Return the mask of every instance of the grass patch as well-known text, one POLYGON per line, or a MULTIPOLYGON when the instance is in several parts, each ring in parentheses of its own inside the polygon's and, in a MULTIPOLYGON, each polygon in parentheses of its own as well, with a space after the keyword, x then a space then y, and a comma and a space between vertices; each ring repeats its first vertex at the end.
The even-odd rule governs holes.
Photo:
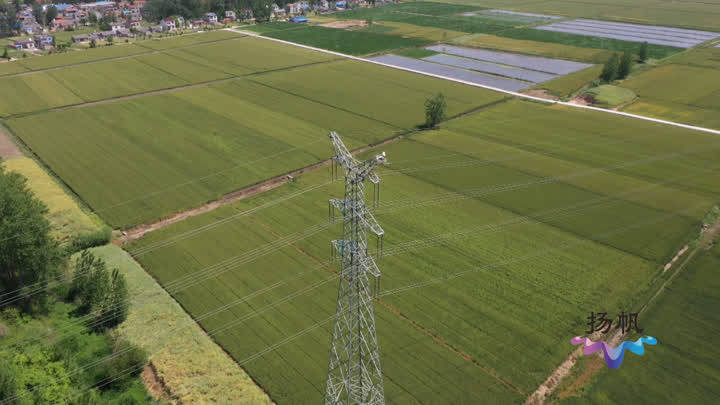
POLYGON ((540 42, 536 41, 507 38, 493 35, 477 34, 455 38, 449 43, 465 46, 494 50, 519 53, 556 59, 561 59, 592 63, 597 64, 605 63, 613 53, 613 51, 595 49, 591 49, 568 45, 546 42, 540 42))
MULTIPOLYGON (((446 123, 438 130, 424 132, 384 147, 391 164, 379 170, 383 181, 383 202, 374 213, 386 231, 382 288, 386 292, 481 265, 502 264, 428 286, 382 297, 376 307, 388 403, 412 402, 408 392, 432 403, 521 402, 572 349, 566 339, 584 330, 586 311, 577 308, 634 308, 637 290, 642 289, 685 241, 720 194, 712 173, 702 171, 717 164, 716 136, 629 119, 613 118, 598 112, 573 110, 513 100, 446 123), (424 328, 511 384, 504 385, 416 328, 424 328), (693 155, 641 161, 645 157, 693 150, 693 155), (532 322, 548 312, 543 329, 532 322), (505 263, 503 259, 533 257, 529 261, 505 263), (434 369, 437 374, 412 373, 417 369, 434 369), (414 350, 395 350, 409 343, 414 350), (624 283, 614 282, 621 270, 624 283), (539 250, 548 254, 528 257, 539 250), (459 389, 441 389, 451 384, 459 389), (624 165, 609 171, 607 166, 624 165)), ((332 269, 318 265, 327 259, 327 243, 341 231, 340 224, 327 225, 326 198, 342 194, 342 183, 326 184, 327 172, 319 169, 277 189, 154 232, 127 247, 194 316, 276 283, 282 284, 233 307, 232 313, 218 314, 201 322, 210 332, 333 275, 332 269), (294 198, 244 215, 236 215, 292 194, 294 198), (218 263, 228 263, 209 278, 199 273, 218 263), (179 287, 179 277, 193 277, 195 283, 179 287), (274 244, 281 237, 292 238, 292 244, 274 244), (187 234, 204 226, 202 233, 187 234)), ((323 397, 330 326, 324 325, 244 366, 277 402, 313 402, 323 397)), ((288 300, 215 335, 218 342, 237 359, 243 359, 332 315, 336 294, 334 281, 288 300)))
POLYGON ((591 67, 563 76, 544 83, 539 84, 534 88, 544 89, 557 96, 563 98, 565 98, 573 94, 598 78, 602 70, 602 66, 600 65, 591 67))
POLYGON ((47 205, 49 211, 48 216, 52 230, 51 234, 65 247, 73 249, 77 241, 92 239, 98 240, 99 235, 103 235, 104 243, 109 242, 109 236, 100 221, 95 215, 84 212, 76 202, 32 159, 23 157, 6 160, 1 163, 8 171, 18 172, 27 178, 29 187, 37 197, 47 205))
MULTIPOLYGON (((635 54, 639 53, 640 43, 620 40, 580 35, 566 33, 541 30, 530 28, 514 28, 495 33, 495 35, 515 39, 554 43, 585 48, 602 49, 619 52, 630 52, 635 54)), ((682 51, 684 49, 661 45, 648 44, 648 54, 650 58, 661 59, 682 51)))
POLYGON ((130 294, 133 298, 127 320, 119 326, 118 333, 122 337, 146 350, 160 380, 164 382, 174 398, 185 403, 201 402, 211 398, 220 403, 236 402, 240 398, 248 403, 269 403, 268 398, 260 388, 256 386, 246 373, 217 346, 171 296, 166 293, 127 253, 117 246, 111 245, 100 248, 92 249, 93 253, 105 260, 109 267, 118 269, 125 276, 130 294))
MULTIPOLYGON (((328 158, 331 153, 323 141, 330 130, 337 130, 347 137, 349 146, 356 148, 388 138, 421 124, 424 118, 423 100, 441 91, 447 96, 449 114, 454 115, 502 99, 501 94, 355 61, 343 61, 298 69, 290 75, 283 71, 253 77, 253 81, 241 79, 201 88, 13 119, 7 121, 8 126, 21 138, 103 218, 114 227, 124 227, 164 217, 176 211, 219 198, 223 194, 328 158), (193 156, 193 163, 188 165, 187 156, 193 156), (60 121, 76 125, 55 125, 60 121)), ((274 63, 272 57, 256 63, 274 63)), ((273 47, 284 45, 269 43, 273 47)))
MULTIPOLYGON (((633 76, 621 83, 622 87, 632 90, 639 96, 639 101, 628 107, 626 111, 636 112, 660 118, 672 119, 685 123, 720 128, 719 113, 720 107, 720 70, 715 68, 675 64, 674 63, 656 67, 633 76)), ((684 60, 693 60, 694 55, 688 54, 684 60)))
POLYGON ((298 29, 273 31, 263 34, 269 37, 285 40, 351 55, 361 55, 372 54, 393 49, 422 46, 430 42, 414 38, 405 38, 397 36, 380 34, 363 30, 347 30, 316 26, 304 26, 298 29))
POLYGON ((395 52, 392 54, 418 59, 420 59, 437 54, 438 52, 422 48, 412 48, 395 52))
POLYGON ((604 107, 613 107, 630 102, 631 101, 636 98, 635 93, 628 89, 611 85, 603 85, 591 88, 587 90, 585 94, 592 96, 594 103, 604 107))
MULTIPOLYGON (((713 250, 703 251, 696 256, 668 286, 659 298, 640 320, 643 333, 658 338, 658 344, 647 348, 644 357, 628 356, 620 369, 614 370, 603 369, 591 384, 577 396, 559 402, 563 404, 588 403, 648 403, 672 400, 697 403, 713 402, 717 395, 717 381, 720 377, 720 367, 716 360, 720 354, 720 349, 712 344, 714 336, 720 333, 720 318, 714 309, 720 305, 720 300, 716 293, 720 286, 717 271, 720 266, 720 249, 717 245, 713 250), (673 373, 648 373, 647 370, 664 370, 671 364, 673 373)), ((626 340, 635 340, 638 336, 630 336, 626 340)))

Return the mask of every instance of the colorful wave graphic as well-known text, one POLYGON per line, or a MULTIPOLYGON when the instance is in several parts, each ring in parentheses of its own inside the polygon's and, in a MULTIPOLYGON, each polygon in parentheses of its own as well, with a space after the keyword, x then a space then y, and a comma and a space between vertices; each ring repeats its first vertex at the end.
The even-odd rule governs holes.
POLYGON ((634 342, 628 341, 623 341, 618 347, 614 348, 610 346, 605 342, 594 342, 587 338, 576 336, 571 341, 572 345, 584 344, 584 354, 588 355, 596 352, 602 349, 605 360, 609 368, 614 369, 620 367, 623 360, 625 351, 628 350, 640 356, 644 354, 645 349, 643 344, 653 345, 657 345, 657 339, 651 336, 641 337, 634 342))

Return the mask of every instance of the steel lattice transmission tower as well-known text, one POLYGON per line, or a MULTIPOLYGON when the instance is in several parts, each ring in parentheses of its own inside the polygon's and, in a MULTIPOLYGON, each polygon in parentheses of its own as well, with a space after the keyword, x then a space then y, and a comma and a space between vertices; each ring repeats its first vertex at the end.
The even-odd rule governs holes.
POLYGON ((325 404, 384 404, 385 400, 373 306, 373 297, 377 290, 380 271, 373 258, 368 252, 367 237, 369 231, 377 236, 377 247, 379 256, 384 232, 372 215, 366 208, 365 195, 365 180, 369 180, 374 186, 374 205, 379 197, 379 178, 374 171, 375 167, 385 162, 385 153, 360 163, 353 157, 335 132, 331 132, 330 136, 335 152, 332 162, 332 177, 336 176, 338 166, 344 170, 345 184, 344 200, 330 199, 330 219, 334 221, 334 208, 343 216, 343 239, 332 241, 334 258, 337 252, 341 260, 340 277, 334 328, 331 346, 325 397, 325 404))

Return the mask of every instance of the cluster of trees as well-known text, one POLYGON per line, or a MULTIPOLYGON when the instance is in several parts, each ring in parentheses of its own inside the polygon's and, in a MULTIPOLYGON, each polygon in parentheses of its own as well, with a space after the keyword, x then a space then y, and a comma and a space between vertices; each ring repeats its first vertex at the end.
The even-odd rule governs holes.
POLYGON ((124 276, 116 269, 109 269, 105 262, 85 249, 74 261, 51 235, 46 206, 27 188, 27 180, 20 174, 6 171, 0 165, 0 298, 0 401, 4 404, 45 403, 147 403, 147 396, 138 375, 148 360, 144 351, 119 338, 114 328, 126 319, 129 305, 129 293, 124 276), (73 274, 69 281, 62 281, 67 273, 73 274), (12 339, 2 339, 3 335, 12 335, 12 339))
POLYGON ((40 4, 35 3, 33 6, 32 12, 35 19, 40 25, 46 26, 57 16, 58 12, 55 6, 49 6, 44 10, 40 4))
MULTIPOLYGON (((247 9, 252 10, 254 18, 259 21, 265 21, 269 20, 272 9, 272 3, 276 4, 280 7, 284 7, 286 4, 294 2, 294 0, 210 0, 206 1, 198 0, 148 0, 145 7, 145 14, 149 19, 158 20, 171 16, 178 15, 188 18, 198 18, 207 12, 213 12, 217 14, 219 18, 223 18, 226 11, 235 11, 237 16, 241 16, 240 10, 247 9)), ((309 4, 317 4, 320 0, 311 0, 309 4)))
POLYGON ((14 29, 18 22, 16 14, 23 2, 16 0, 9 1, 7 0, 0 0, 0 37, 6 37, 13 36, 14 29))
MULTIPOLYGON (((631 73, 634 60, 634 55, 630 52, 626 50, 620 58, 617 54, 613 54, 605 64, 601 73, 600 79, 605 82, 609 82, 626 78, 631 73)), ((648 58, 648 43, 644 42, 640 46, 638 54, 639 60, 641 63, 645 63, 648 58)))

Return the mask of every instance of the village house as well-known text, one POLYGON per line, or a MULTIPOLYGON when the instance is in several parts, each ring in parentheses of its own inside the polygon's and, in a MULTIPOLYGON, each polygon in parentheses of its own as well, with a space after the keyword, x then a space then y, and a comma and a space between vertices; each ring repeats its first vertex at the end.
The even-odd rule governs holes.
POLYGON ((277 4, 273 3, 271 7, 272 7, 272 11, 271 16, 276 18, 280 17, 285 16, 286 12, 284 8, 280 8, 277 4))
POLYGON ((90 35, 86 34, 82 34, 78 35, 75 35, 71 37, 71 41, 74 43, 81 43, 88 42, 92 39, 90 35))
POLYGON ((36 47, 40 49, 43 49, 54 46, 54 37, 49 35, 34 35, 34 40, 36 47))
POLYGON ((230 21, 236 21, 237 19, 235 12, 231 10, 227 10, 229 11, 225 11, 225 17, 226 19, 230 19, 230 21))
POLYGON ((289 3, 287 4, 286 5, 286 10, 290 15, 300 14, 302 9, 300 3, 289 3))
POLYGON ((120 30, 125 28, 124 23, 116 22, 111 22, 110 25, 111 31, 116 32, 120 30))
POLYGON ((133 29, 137 30, 141 28, 141 22, 137 20, 127 20, 125 23, 125 28, 129 29, 133 29))
POLYGON ((176 26, 175 19, 171 17, 169 17, 164 19, 160 22, 160 26, 161 26, 163 31, 174 31, 176 30, 176 26))
POLYGON ((218 18, 216 14, 211 12, 204 14, 204 20, 208 22, 210 24, 215 24, 218 22, 218 18))
POLYGON ((34 50, 36 49, 36 45, 34 41, 29 39, 22 39, 17 41, 7 46, 18 50, 34 50))

